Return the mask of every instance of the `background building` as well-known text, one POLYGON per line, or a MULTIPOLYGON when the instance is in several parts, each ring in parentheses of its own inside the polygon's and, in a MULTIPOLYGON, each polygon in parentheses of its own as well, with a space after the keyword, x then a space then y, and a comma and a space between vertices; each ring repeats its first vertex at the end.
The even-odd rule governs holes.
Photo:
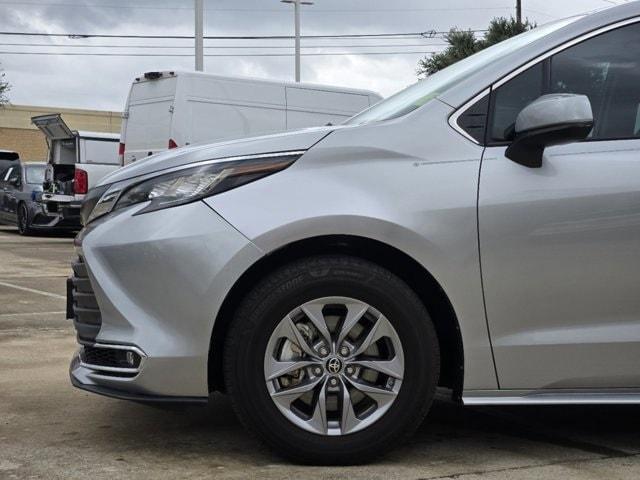
POLYGON ((11 105, 0 108, 0 150, 10 150, 17 151, 22 159, 26 161, 42 161, 47 159, 47 144, 44 136, 31 122, 31 117, 51 113, 61 113, 63 119, 71 129, 101 132, 119 133, 121 124, 121 112, 73 109, 65 108, 11 105))

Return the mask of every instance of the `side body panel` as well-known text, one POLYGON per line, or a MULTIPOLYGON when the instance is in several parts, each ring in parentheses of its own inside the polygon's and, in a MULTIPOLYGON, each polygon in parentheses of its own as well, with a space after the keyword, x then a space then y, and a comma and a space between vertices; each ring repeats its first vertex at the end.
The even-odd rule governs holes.
POLYGON ((79 164, 75 168, 81 168, 87 172, 88 182, 89 189, 94 187, 104 177, 120 168, 118 156, 118 147, 119 143, 116 141, 111 141, 87 138, 80 138, 79 143, 80 149, 79 164))
POLYGON ((640 387, 640 274, 640 140, 618 140, 579 143, 560 147, 547 148, 541 169, 529 169, 504 158, 504 147, 487 147, 482 166, 479 201, 480 247, 488 318, 501 388, 510 389, 640 387))

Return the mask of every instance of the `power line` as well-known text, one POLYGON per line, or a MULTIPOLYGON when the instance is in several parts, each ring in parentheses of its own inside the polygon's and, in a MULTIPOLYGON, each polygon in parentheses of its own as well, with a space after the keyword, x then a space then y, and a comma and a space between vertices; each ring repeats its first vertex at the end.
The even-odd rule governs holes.
POLYGON ((545 16, 549 18, 557 18, 556 16, 546 13, 542 11, 526 7, 527 8, 523 8, 523 11, 532 13, 545 16))
MULTIPOLYGON (((195 37, 187 35, 156 35, 122 34, 89 34, 67 33, 25 32, 4 31, 0 31, 0 35, 25 36, 48 37, 64 37, 72 39, 94 38, 151 39, 184 39, 191 40, 195 37)), ((302 39, 366 38, 434 38, 435 35, 441 35, 448 34, 448 31, 433 31, 401 33, 350 34, 318 35, 303 35, 302 39)), ((295 37, 288 35, 265 35, 263 36, 256 35, 252 36, 205 36, 204 39, 215 40, 285 40, 292 39, 295 37)), ((470 32, 479 33, 486 32, 486 29, 463 29, 470 32)))
MULTIPOLYGON (((361 14, 366 13, 394 13, 417 12, 454 11, 483 10, 500 10, 511 9, 511 6, 495 6, 493 7, 439 7, 411 8, 401 9, 397 8, 329 9, 317 9, 309 12, 312 13, 354 13, 361 14)), ((21 6, 26 5, 34 5, 42 7, 67 7, 76 8, 80 7, 101 8, 126 9, 141 10, 182 10, 193 11, 193 7, 178 7, 143 5, 121 5, 98 3, 80 3, 58 2, 54 3, 40 2, 14 1, 7 1, 0 4, 21 6)), ((205 8, 205 11, 225 12, 260 13, 273 13, 284 14, 288 12, 280 9, 248 8, 205 8)))
MULTIPOLYGON (((129 57, 193 57, 193 54, 162 54, 128 53, 95 53, 73 52, 27 52, 5 51, 0 51, 0 55, 35 55, 58 56, 92 56, 129 57)), ((424 54, 439 53, 436 51, 399 51, 395 52, 345 52, 323 53, 303 53, 302 56, 326 56, 361 55, 394 55, 417 54, 424 54)), ((204 57, 290 57, 295 55, 293 54, 267 53, 263 54, 240 53, 238 54, 205 54, 204 57)))
MULTIPOLYGON (((148 49, 193 49, 193 47, 188 45, 183 46, 167 45, 127 45, 105 44, 64 44, 42 43, 0 43, 0 46, 41 47, 80 48, 125 48, 148 49)), ((414 43, 410 44, 362 44, 358 45, 354 44, 322 45, 304 45, 300 48, 307 49, 332 48, 386 48, 409 47, 422 47, 445 46, 449 44, 443 43, 431 43, 427 44, 421 43, 414 43)), ((204 49, 290 49, 294 46, 274 45, 276 46, 256 45, 246 45, 242 46, 236 45, 219 45, 211 46, 205 45, 204 49)))

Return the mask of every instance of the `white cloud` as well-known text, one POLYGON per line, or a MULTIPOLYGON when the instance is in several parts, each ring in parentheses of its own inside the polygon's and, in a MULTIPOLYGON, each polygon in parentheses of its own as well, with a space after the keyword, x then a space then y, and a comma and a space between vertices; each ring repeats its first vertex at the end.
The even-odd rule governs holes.
POLYGON ((369 57, 353 55, 354 56, 324 57, 306 57, 303 73, 307 73, 305 79, 317 83, 362 88, 372 90, 386 96, 417 81, 415 71, 417 60, 420 56, 391 56, 369 57), (307 58, 320 58, 321 60, 307 60, 307 58))

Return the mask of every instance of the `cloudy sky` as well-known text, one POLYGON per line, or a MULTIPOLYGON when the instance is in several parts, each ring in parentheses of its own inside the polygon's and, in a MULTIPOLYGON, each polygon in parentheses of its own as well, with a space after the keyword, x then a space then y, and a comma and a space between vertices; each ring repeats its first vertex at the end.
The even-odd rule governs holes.
MULTIPOLYGON (((94 38, 42 37, 1 34, 0 64, 12 86, 9 99, 15 104, 122 110, 131 80, 144 70, 193 69, 193 39, 94 38), (74 53, 109 54, 100 56, 57 55, 52 53, 74 53), (154 56, 117 56, 113 54, 141 54, 154 56)), ((193 34, 193 0, 0 0, 0 32, 76 34, 188 36, 193 34)), ((322 35, 410 33, 447 30, 453 27, 482 31, 493 17, 514 15, 515 0, 315 0, 315 5, 302 7, 302 35, 322 35)), ((368 38, 303 38, 302 81, 371 89, 386 96, 416 81, 415 71, 418 59, 426 53, 443 49, 443 39, 414 36, 368 38)), ((239 75, 286 80, 293 80, 292 40, 215 40, 205 40, 205 71, 225 75, 239 75)), ((205 36, 258 36, 289 35, 293 33, 293 8, 276 0, 205 0, 205 36)), ((524 16, 540 24, 559 18, 610 6, 626 0, 523 0, 524 16)))

